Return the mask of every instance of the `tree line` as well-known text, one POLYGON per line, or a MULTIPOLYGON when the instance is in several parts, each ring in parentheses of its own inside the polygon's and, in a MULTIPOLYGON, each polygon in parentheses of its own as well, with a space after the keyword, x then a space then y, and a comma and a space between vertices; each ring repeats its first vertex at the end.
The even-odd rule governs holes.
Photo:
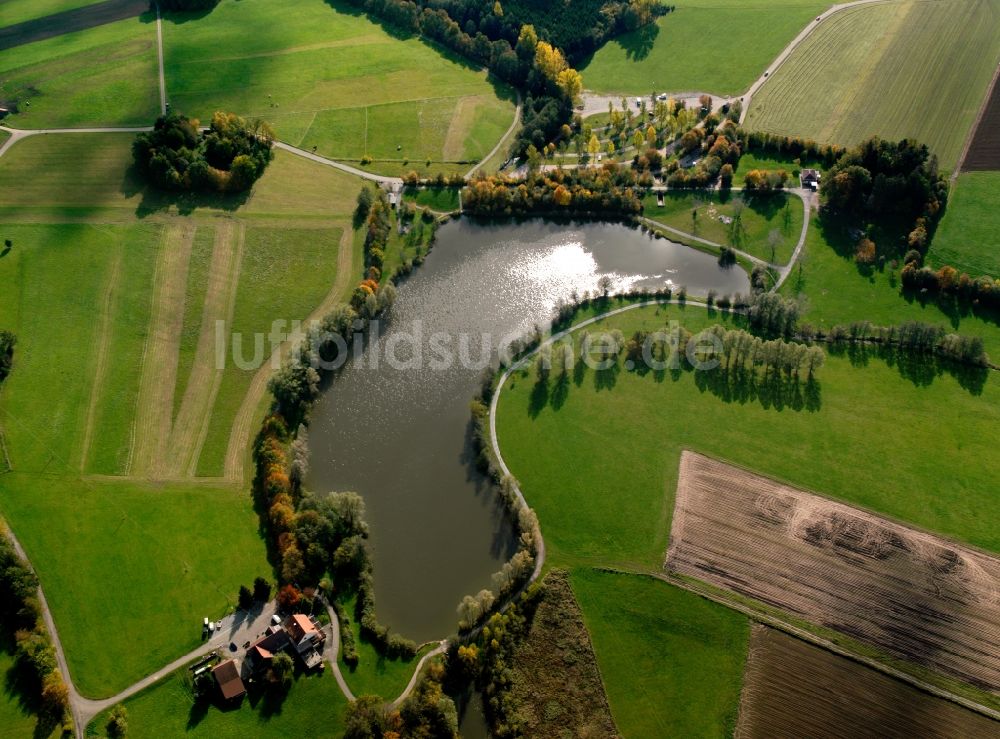
POLYGON ((46 629, 38 596, 38 580, 28 564, 15 551, 4 522, 0 520, 0 624, 13 632, 15 667, 19 679, 15 680, 27 704, 40 715, 39 728, 47 726, 46 736, 56 726, 62 725, 63 732, 72 732, 68 690, 59 671, 55 650, 50 635, 46 629))
POLYGON ((936 270, 926 266, 921 266, 923 256, 918 252, 907 253, 900 275, 903 288, 911 293, 950 296, 968 305, 994 311, 1000 310, 1000 280, 987 275, 974 278, 964 272, 960 272, 950 265, 945 265, 936 270))
POLYGON ((580 168, 572 170, 558 170, 530 175, 523 180, 510 178, 500 175, 479 175, 462 190, 463 210, 471 215, 486 216, 499 216, 543 214, 599 214, 636 215, 642 211, 641 191, 636 172, 611 161, 598 168, 580 168))
POLYGON ((259 120, 250 121, 231 113, 215 112, 207 130, 202 133, 199 120, 173 112, 157 118, 152 131, 138 134, 131 148, 137 170, 158 188, 176 191, 196 191, 239 192, 248 190, 263 173, 272 157, 272 146, 275 136, 269 125, 259 120))

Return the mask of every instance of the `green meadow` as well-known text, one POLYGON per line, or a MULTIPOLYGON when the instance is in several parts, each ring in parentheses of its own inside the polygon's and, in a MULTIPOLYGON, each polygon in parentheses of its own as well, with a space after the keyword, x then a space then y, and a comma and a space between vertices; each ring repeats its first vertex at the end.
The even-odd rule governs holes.
MULTIPOLYGON (((305 737, 340 736, 344 730, 344 716, 347 702, 329 671, 312 676, 298 675, 285 698, 264 696, 244 699, 238 707, 225 709, 193 703, 190 685, 186 675, 187 668, 183 668, 124 702, 128 716, 128 736, 137 739, 159 739, 165 736, 219 739, 244 739, 251 736, 266 739, 293 736, 305 737)), ((88 728, 88 736, 105 737, 110 712, 106 711, 96 717, 88 728)))
MULTIPOLYGON (((681 450, 692 449, 988 549, 1000 552, 1000 536, 992 522, 1000 510, 991 482, 1000 471, 1000 461, 992 449, 993 430, 1000 421, 1000 386, 994 377, 954 376, 931 363, 926 367, 869 357, 829 355, 815 385, 719 387, 708 372, 575 371, 567 385, 541 390, 532 371, 520 371, 509 380, 499 399, 497 433, 505 459, 539 517, 552 563, 620 566, 639 570, 660 569, 666 549, 681 450)), ((590 331, 619 328, 629 337, 636 329, 655 330, 676 319, 692 332, 726 319, 721 312, 709 317, 701 307, 640 308, 601 322, 590 331)))
POLYGON ((704 239, 738 248, 759 258, 779 264, 788 263, 801 232, 804 210, 802 202, 798 197, 784 193, 746 197, 738 193, 671 191, 663 193, 664 205, 658 205, 657 194, 648 194, 643 201, 643 213, 647 218, 704 239))
POLYGON ((781 290, 787 297, 800 297, 804 309, 803 320, 817 327, 829 328, 834 325, 866 320, 878 325, 889 325, 909 321, 919 321, 946 326, 950 331, 982 337, 987 352, 995 363, 1000 356, 1000 320, 997 316, 979 312, 949 299, 926 299, 902 293, 899 275, 902 264, 889 262, 881 269, 860 267, 855 263, 853 240, 843 233, 825 230, 818 218, 814 217, 808 230, 804 250, 781 290))
MULTIPOLYGON (((0 304, 0 325, 18 335, 14 368, 0 390, 0 423, 13 471, 0 477, 0 509, 18 535, 38 572, 68 654, 74 683, 88 697, 110 695, 200 644, 200 619, 220 617, 234 606, 238 586, 271 573, 246 485, 221 478, 235 418, 249 390, 249 371, 199 372, 199 340, 231 302, 230 328, 247 333, 268 332, 274 319, 304 319, 336 290, 349 291, 361 261, 354 248, 342 255, 340 246, 360 183, 356 178, 281 151, 248 198, 176 198, 141 188, 130 171, 130 134, 34 136, 16 144, 0 161, 0 207, 12 248, 0 258, 0 281, 11 287, 0 304), (152 437, 169 467, 178 448, 194 460, 194 470, 141 467, 140 448, 152 437), (191 250, 177 265, 165 258, 180 247, 191 250), (167 301, 164 284, 176 284, 177 302, 167 301), (150 406, 161 412, 167 427, 150 420, 150 406), (172 327, 170 338, 153 329, 157 322, 172 327), (199 469, 216 480, 196 479, 199 469)), ((255 395, 245 443, 264 409, 255 395)), ((248 335, 244 343, 248 357, 255 341, 248 335)))
POLYGON ((681 589, 646 576, 609 573, 583 568, 572 571, 571 584, 584 614, 617 728, 624 737, 683 736, 732 737, 740 694, 750 626, 745 616, 681 589))
POLYGON ((258 0, 224 0, 209 14, 167 16, 164 28, 167 87, 173 107, 206 121, 215 110, 227 110, 271 121, 283 141, 337 159, 358 161, 367 155, 395 174, 411 169, 423 170, 428 159, 435 163, 471 162, 485 156, 508 128, 514 113, 513 93, 487 79, 485 73, 457 57, 416 37, 399 38, 343 2, 298 0, 291 7, 258 0), (254 27, 253 35, 243 29, 254 27))
POLYGON ((141 16, 0 51, 0 99, 18 101, 19 112, 5 120, 6 125, 21 128, 48 128, 102 126, 148 126, 159 113, 159 95, 155 16, 152 12, 141 16))
POLYGON ((581 68, 586 88, 597 92, 647 95, 653 92, 709 92, 717 95, 738 96, 749 88, 788 43, 820 13, 831 4, 822 0, 747 0, 737 3, 726 0, 678 0, 675 10, 658 19, 655 24, 611 39, 581 68))
POLYGON ((5 0, 0 6, 0 28, 53 14, 73 9, 91 4, 93 0, 5 0))
POLYGON ((936 267, 950 265, 975 277, 985 274, 1000 279, 1000 208, 998 208, 997 195, 1000 191, 1000 172, 964 172, 957 179, 951 190, 947 210, 934 236, 926 261, 936 267))

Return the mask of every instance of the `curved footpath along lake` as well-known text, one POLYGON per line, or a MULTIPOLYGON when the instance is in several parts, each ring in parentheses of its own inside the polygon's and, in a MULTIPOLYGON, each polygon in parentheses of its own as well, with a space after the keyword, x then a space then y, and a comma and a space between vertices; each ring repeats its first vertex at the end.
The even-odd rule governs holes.
POLYGON ((459 599, 490 585, 490 577, 515 550, 510 525, 498 511, 492 486, 475 468, 470 439, 470 401, 476 392, 490 353, 538 323, 550 320, 557 299, 567 299, 573 291, 595 290, 600 277, 610 275, 616 291, 634 287, 686 286, 691 294, 749 292, 749 279, 740 268, 721 269, 713 256, 614 223, 559 224, 537 221, 496 225, 462 219, 442 226, 428 259, 399 287, 398 298, 378 337, 369 344, 360 362, 352 359, 313 408, 310 432, 310 488, 319 491, 356 491, 365 498, 374 559, 377 609, 380 621, 418 642, 442 638, 456 630, 459 599), (437 362, 442 345, 458 356, 462 334, 470 364, 437 362))

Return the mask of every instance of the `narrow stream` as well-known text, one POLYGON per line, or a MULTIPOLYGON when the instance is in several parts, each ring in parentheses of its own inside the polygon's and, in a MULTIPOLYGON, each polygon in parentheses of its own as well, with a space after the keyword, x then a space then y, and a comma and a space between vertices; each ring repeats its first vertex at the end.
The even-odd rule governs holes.
POLYGON ((713 256, 613 223, 562 224, 538 221, 513 224, 483 224, 463 219, 444 225, 426 262, 400 287, 394 307, 360 361, 349 363, 314 407, 310 431, 311 463, 309 485, 314 491, 353 490, 364 496, 371 533, 379 620, 416 641, 439 639, 455 631, 460 598, 490 585, 490 576, 515 551, 511 527, 497 509, 492 484, 475 469, 469 431, 469 406, 491 352, 539 322, 548 321, 557 300, 577 291, 595 290, 601 276, 609 275, 616 289, 686 285, 690 294, 749 292, 749 277, 739 268, 721 268, 713 256), (442 362, 442 348, 451 351, 457 361, 442 362))

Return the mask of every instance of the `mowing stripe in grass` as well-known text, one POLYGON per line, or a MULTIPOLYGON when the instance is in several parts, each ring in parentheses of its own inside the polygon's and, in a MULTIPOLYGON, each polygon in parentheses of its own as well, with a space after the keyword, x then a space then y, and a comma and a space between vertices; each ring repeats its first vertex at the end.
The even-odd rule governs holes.
POLYGON ((188 265, 194 238, 194 226, 189 223, 168 226, 165 230, 155 280, 154 306, 142 371, 136 420, 135 451, 130 472, 142 476, 157 476, 163 474, 170 431, 180 338, 183 322, 188 265))
POLYGON ((171 477, 185 475, 192 476, 207 428, 207 417, 212 408, 222 373, 215 366, 215 328, 217 320, 230 321, 238 276, 242 228, 232 221, 223 221, 217 226, 202 311, 196 353, 180 407, 171 430, 168 448, 168 470, 171 477))
MULTIPOLYGON (((221 368, 213 368, 210 388, 204 399, 204 408, 200 418, 200 426, 196 440, 187 463, 186 474, 190 477, 195 477, 202 450, 209 432, 212 414, 222 381, 224 372, 221 368)), ((227 325, 231 325, 233 321, 238 286, 242 268, 245 239, 245 225, 239 224, 236 229, 235 250, 230 256, 230 266, 223 316, 227 325)), ((208 339, 214 351, 214 321, 211 328, 212 336, 208 339)), ((233 234, 223 234, 220 238, 232 243, 233 234)), ((214 358, 214 354, 208 361, 214 358)), ((206 312, 208 307, 206 302, 206 312)))
POLYGON ((108 358, 108 348, 110 343, 111 327, 114 322, 112 313, 116 307, 115 299, 121 274, 122 248, 119 243, 115 249, 115 254, 104 291, 105 294, 101 309, 100 322, 100 332, 97 353, 97 361, 92 384, 80 457, 80 470, 84 471, 87 465, 99 399, 102 393, 108 358))

